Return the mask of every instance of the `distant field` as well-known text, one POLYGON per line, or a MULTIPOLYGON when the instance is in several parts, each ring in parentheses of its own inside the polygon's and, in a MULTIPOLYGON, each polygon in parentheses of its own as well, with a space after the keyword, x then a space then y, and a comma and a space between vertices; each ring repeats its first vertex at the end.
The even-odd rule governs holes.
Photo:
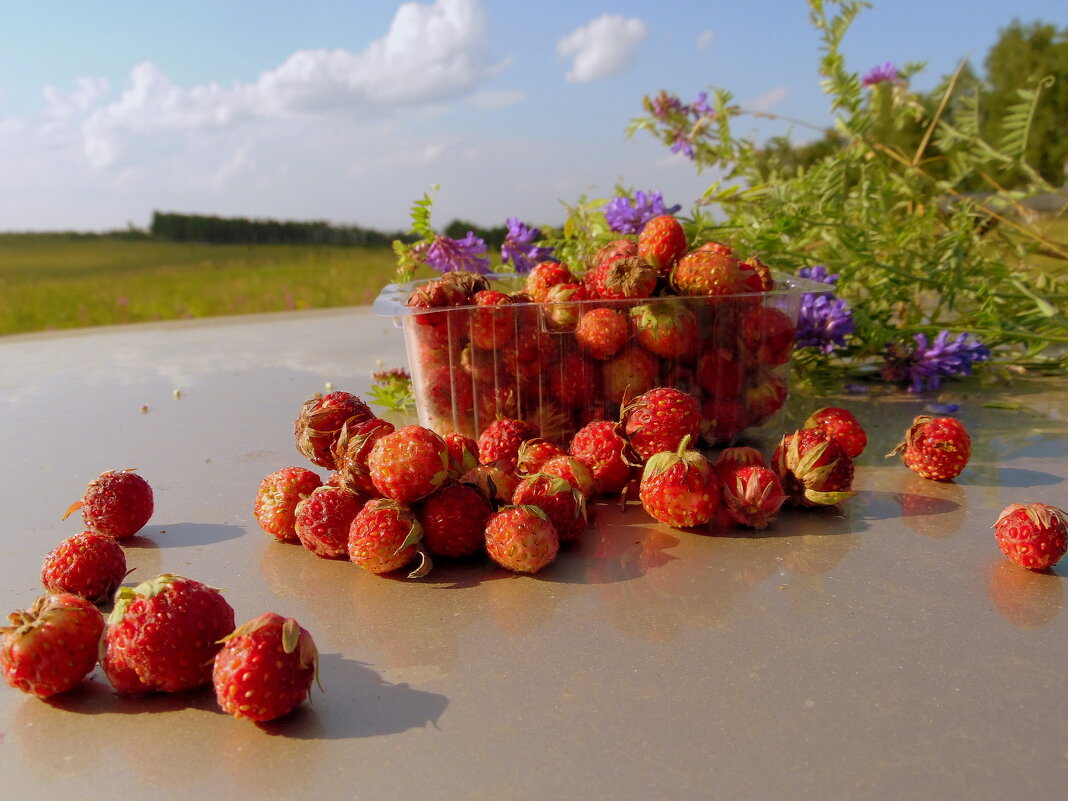
POLYGON ((82 237, 57 234, 5 234, 0 236, 0 334, 135 322, 363 304, 369 304, 395 271, 395 260, 389 248, 320 246, 191 244, 101 236, 82 237))

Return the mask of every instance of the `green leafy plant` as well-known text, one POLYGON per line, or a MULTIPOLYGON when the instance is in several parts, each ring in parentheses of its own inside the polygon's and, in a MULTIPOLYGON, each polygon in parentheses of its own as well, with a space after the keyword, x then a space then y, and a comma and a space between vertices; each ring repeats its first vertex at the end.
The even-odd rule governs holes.
POLYGON ((404 368, 393 368, 372 373, 372 384, 369 395, 372 403, 385 409, 400 413, 408 412, 415 408, 415 400, 412 388, 412 382, 410 374, 404 368))

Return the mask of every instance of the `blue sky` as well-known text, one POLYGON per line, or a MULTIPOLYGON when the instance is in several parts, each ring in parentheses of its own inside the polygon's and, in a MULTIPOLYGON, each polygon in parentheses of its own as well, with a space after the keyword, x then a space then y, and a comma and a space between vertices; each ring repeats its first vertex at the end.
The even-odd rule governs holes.
MULTIPOLYGON (((645 136, 627 140, 623 128, 641 112, 641 97, 664 88, 688 101, 710 86, 725 87, 744 105, 824 125, 830 120, 817 73, 818 43, 805 0, 681 1, 546 0, 522 4, 500 0, 424 0, 413 2, 185 0, 181 3, 38 1, 4 4, 0 44, 0 230, 98 230, 147 225, 153 210, 306 220, 315 219, 387 229, 406 228, 410 202, 438 183, 434 220, 440 227, 456 217, 494 226, 514 215, 532 224, 558 223, 566 201, 609 195, 616 183, 664 193, 666 201, 688 207, 710 180, 645 136)), ((847 67, 861 73, 882 62, 927 62, 915 86, 928 89, 967 56, 978 68, 1000 29, 1016 18, 1068 26, 1065 0, 1016 0, 1012 5, 979 0, 882 0, 861 14, 846 38, 847 67)), ((785 129, 758 128, 758 139, 785 129)))

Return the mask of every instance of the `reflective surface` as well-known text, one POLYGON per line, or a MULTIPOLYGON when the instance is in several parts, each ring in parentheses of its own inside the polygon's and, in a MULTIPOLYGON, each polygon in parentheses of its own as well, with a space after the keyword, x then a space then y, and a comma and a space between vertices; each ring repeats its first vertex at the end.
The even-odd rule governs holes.
POLYGON ((322 692, 289 719, 259 727, 221 714, 208 691, 135 700, 115 697, 98 669, 80 690, 47 703, 0 686, 0 762, 7 796, 35 798, 182 797, 198 792, 212 798, 376 797, 487 798, 1063 798, 1068 789, 1068 620, 1064 613, 1067 562, 1038 575, 1009 564, 996 548, 990 527, 1003 505, 1037 500, 1068 508, 1068 380, 1050 379, 990 390, 953 385, 975 445, 973 460, 956 483, 930 483, 885 457, 926 401, 901 394, 792 399, 788 417, 795 422, 828 401, 851 408, 868 429, 870 445, 858 462, 856 497, 838 509, 784 512, 766 533, 677 531, 654 523, 637 508, 597 504, 594 529, 537 577, 516 577, 483 561, 440 565, 423 581, 378 577, 267 538, 250 515, 256 488, 264 474, 303 461, 292 445, 292 420, 302 401, 328 385, 367 396, 372 370, 405 364, 401 333, 366 309, 153 325, 0 339, 0 379, 2 612, 23 608, 38 594, 41 558, 81 523, 59 518, 92 478, 107 469, 135 466, 156 490, 156 513, 142 534, 127 544, 131 584, 167 570, 224 588, 240 622, 268 610, 295 617, 312 632, 322 654, 322 692), (990 401, 1020 403, 1018 411, 983 406, 990 401))

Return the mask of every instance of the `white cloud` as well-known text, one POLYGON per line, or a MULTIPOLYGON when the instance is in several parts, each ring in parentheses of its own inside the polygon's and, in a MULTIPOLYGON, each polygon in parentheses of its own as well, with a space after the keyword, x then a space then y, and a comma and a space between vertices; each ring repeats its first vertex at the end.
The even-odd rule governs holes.
POLYGON ((715 37, 714 33, 710 28, 699 32, 697 39, 697 45, 699 50, 705 50, 713 41, 715 37))
POLYGON ((789 88, 785 86, 777 86, 757 96, 754 100, 751 105, 752 110, 766 112, 771 110, 789 96, 789 88))
POLYGON ((469 100, 470 105, 481 111, 490 111, 518 104, 526 99, 526 92, 522 90, 500 90, 494 91, 486 90, 474 93, 469 100))
POLYGON ((43 91, 45 98, 49 105, 49 113, 55 116, 64 117, 87 111, 96 101, 106 95, 110 88, 109 82, 103 78, 80 77, 76 79, 74 90, 67 91, 51 86, 46 86, 43 91))
POLYGON ((567 80, 573 82, 584 82, 606 78, 621 72, 634 60, 638 46, 646 38, 647 30, 643 21, 636 17, 627 19, 619 15, 604 14, 562 38, 557 43, 558 54, 564 58, 573 58, 572 67, 565 76, 567 80))

